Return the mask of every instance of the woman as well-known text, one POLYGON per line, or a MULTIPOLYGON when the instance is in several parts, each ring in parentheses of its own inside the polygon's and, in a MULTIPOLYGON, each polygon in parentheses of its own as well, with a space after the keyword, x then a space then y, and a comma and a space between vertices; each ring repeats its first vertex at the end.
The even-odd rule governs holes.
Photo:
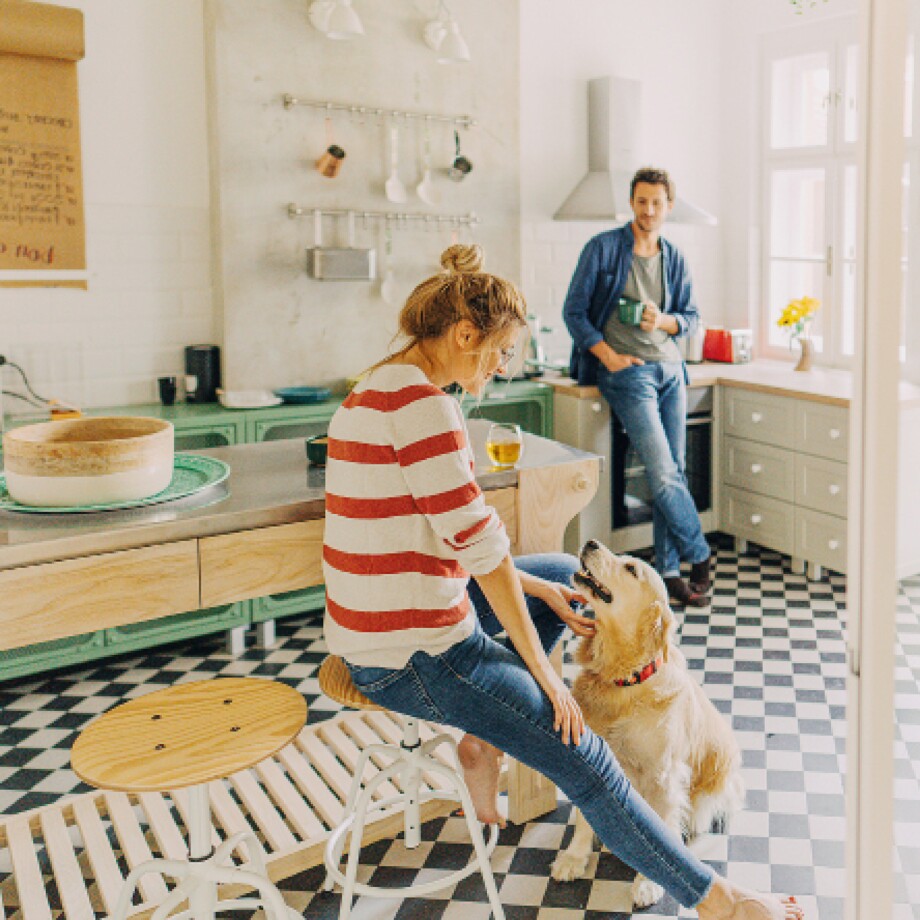
POLYGON ((576 701, 546 657, 568 624, 582 636, 594 626, 571 608, 580 597, 568 585, 578 561, 560 553, 511 559, 508 538, 496 513, 487 507, 473 477, 473 460, 459 406, 441 389, 453 383, 477 397, 494 374, 509 365, 526 319, 523 298, 513 284, 481 271, 480 247, 453 245, 441 255, 444 272, 421 283, 410 296, 398 319, 407 345, 369 370, 335 415, 329 429, 324 564, 327 604, 324 628, 329 650, 344 657, 357 688, 388 709, 464 729, 459 754, 479 819, 489 823, 501 822, 495 799, 502 750, 552 779, 580 809, 611 852, 670 892, 683 905, 695 907, 701 920, 794 920, 803 916, 794 903, 737 889, 693 856, 631 787, 606 743, 587 729, 576 701), (491 638, 504 629, 505 643, 491 638))

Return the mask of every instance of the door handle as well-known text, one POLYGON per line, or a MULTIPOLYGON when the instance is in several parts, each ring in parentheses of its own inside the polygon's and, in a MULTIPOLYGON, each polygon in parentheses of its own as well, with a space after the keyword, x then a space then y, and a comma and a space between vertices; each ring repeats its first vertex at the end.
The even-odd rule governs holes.
POLYGON ((752 525, 759 525, 762 520, 762 516, 759 514, 752 514, 750 520, 752 525))
POLYGON ((839 545, 839 541, 835 539, 828 540, 828 547, 831 551, 838 549, 839 545))
POLYGON ((841 431, 836 428, 832 428, 829 432, 830 439, 835 440, 839 439, 841 436, 841 431))
POLYGON ((761 422, 763 417, 761 412, 752 412, 751 416, 751 420, 754 424, 761 422))
POLYGON ((762 465, 759 463, 755 463, 751 465, 751 473, 756 475, 762 471, 762 465))
POLYGON ((840 486, 836 484, 831 484, 829 487, 829 493, 833 496, 837 496, 840 492, 840 486))

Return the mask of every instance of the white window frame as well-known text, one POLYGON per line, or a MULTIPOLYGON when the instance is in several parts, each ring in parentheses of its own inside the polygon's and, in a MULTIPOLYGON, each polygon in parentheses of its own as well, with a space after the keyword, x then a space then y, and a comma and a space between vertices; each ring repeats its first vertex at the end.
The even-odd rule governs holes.
MULTIPOLYGON (((803 25, 763 36, 761 53, 761 80, 764 118, 761 145, 762 207, 764 222, 761 264, 762 307, 759 317, 760 354, 765 357, 788 358, 788 346, 770 344, 773 320, 771 308, 780 309, 785 304, 774 304, 771 292, 771 233, 773 214, 771 195, 772 177, 775 171, 786 168, 823 168, 825 177, 825 254, 818 261, 826 266, 821 292, 802 291, 801 295, 818 296, 822 301, 822 351, 815 356, 816 363, 838 367, 850 367, 853 357, 843 355, 841 309, 843 286, 843 180, 846 166, 856 164, 858 140, 847 143, 844 139, 844 91, 847 47, 858 42, 857 16, 847 16, 803 25), (809 52, 825 52, 829 57, 830 83, 827 143, 818 145, 772 149, 772 68, 774 62, 809 52)), ((861 128, 857 108, 857 127, 861 128)))

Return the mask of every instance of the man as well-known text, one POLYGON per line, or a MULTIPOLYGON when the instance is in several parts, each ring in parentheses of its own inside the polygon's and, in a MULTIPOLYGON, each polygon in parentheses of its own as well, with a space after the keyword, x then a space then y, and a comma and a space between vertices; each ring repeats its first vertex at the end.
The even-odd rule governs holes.
POLYGON ((695 330, 699 321, 690 275, 682 254, 659 233, 674 203, 675 187, 666 170, 643 167, 632 178, 629 201, 635 218, 628 224, 593 237, 582 252, 565 301, 563 316, 573 340, 571 374, 580 385, 596 384, 619 419, 645 465, 652 496, 655 561, 675 605, 701 607, 709 605, 710 552, 685 476, 686 416, 686 370, 674 340, 695 330), (642 302, 641 322, 636 327, 620 321, 616 304, 621 297, 642 302), (681 559, 692 564, 689 584, 680 575, 681 559))

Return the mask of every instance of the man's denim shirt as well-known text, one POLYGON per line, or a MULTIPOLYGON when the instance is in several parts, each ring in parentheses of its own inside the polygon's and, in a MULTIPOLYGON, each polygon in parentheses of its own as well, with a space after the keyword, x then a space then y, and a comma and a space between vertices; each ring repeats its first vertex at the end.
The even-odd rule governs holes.
MULTIPOLYGON (((634 239, 632 223, 597 235, 586 244, 572 278, 563 309, 564 320, 573 340, 569 374, 581 385, 596 384, 599 360, 588 350, 603 339, 603 329, 625 287, 633 257, 634 239)), ((676 338, 693 333, 698 326, 699 315, 693 294, 691 276, 683 256, 678 249, 664 238, 659 239, 663 257, 662 274, 664 285, 663 312, 675 317, 679 327, 676 338)))

